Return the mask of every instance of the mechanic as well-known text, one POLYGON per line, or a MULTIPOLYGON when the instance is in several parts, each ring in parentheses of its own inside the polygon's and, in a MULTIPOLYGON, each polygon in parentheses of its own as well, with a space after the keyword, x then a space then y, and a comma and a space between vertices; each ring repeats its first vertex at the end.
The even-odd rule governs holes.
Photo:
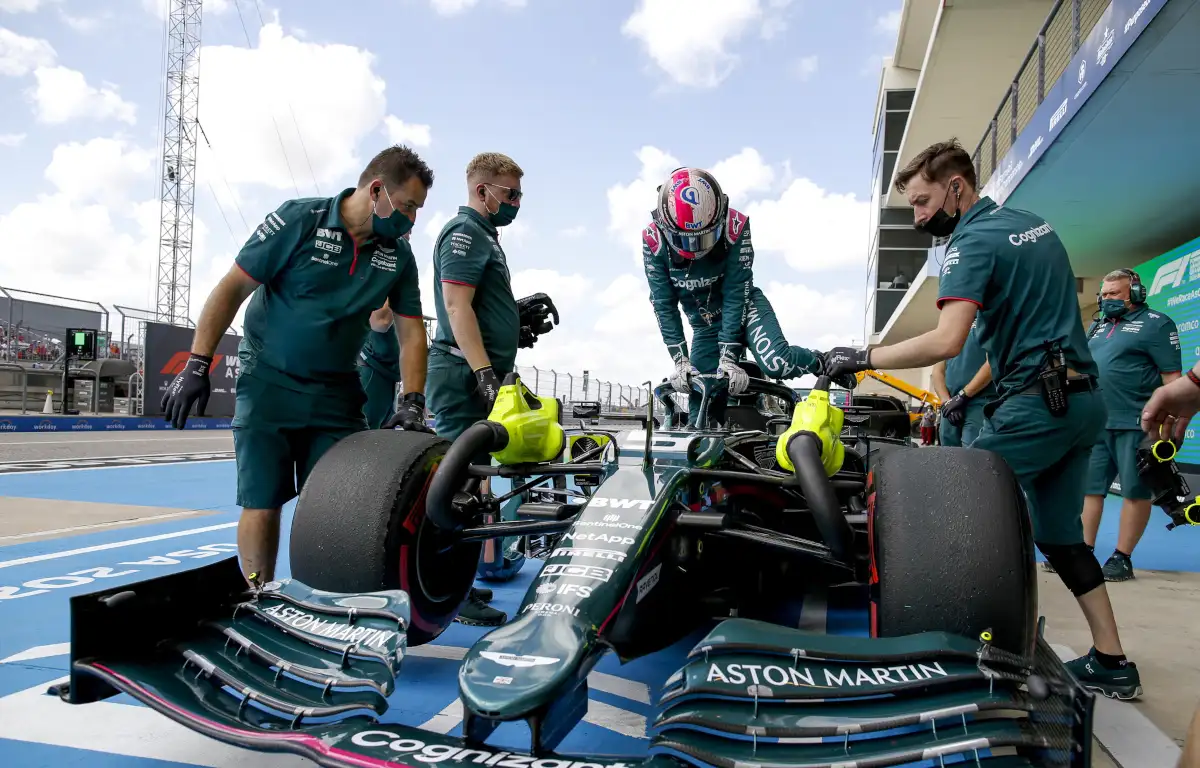
POLYGON ((268 215, 240 251, 233 266, 207 298, 194 335, 189 361, 164 394, 162 408, 175 429, 182 429, 194 403, 202 416, 210 393, 209 370, 216 345, 246 298, 251 297, 245 316, 245 334, 240 346, 233 433, 238 480, 237 503, 242 507, 237 540, 242 569, 251 584, 271 581, 275 575, 281 506, 296 496, 316 463, 335 442, 366 427, 363 390, 354 367, 374 310, 386 305, 395 314, 405 392, 395 420, 405 429, 424 430, 424 395, 427 353, 416 264, 408 243, 400 238, 410 230, 433 182, 433 173, 412 150, 397 145, 378 154, 360 175, 357 188, 346 189, 333 198, 290 200, 268 215))
POLYGON ((1152 494, 1136 472, 1136 451, 1141 440, 1140 413, 1156 389, 1179 378, 1182 370, 1181 352, 1176 325, 1169 317, 1146 306, 1146 288, 1133 270, 1120 269, 1105 275, 1098 298, 1101 315, 1089 332, 1089 349, 1099 367, 1102 390, 1108 413, 1106 428, 1092 451, 1083 514, 1085 543, 1094 547, 1103 512, 1104 502, 1114 478, 1120 477, 1122 504, 1117 546, 1102 568, 1107 581, 1123 581, 1134 578, 1131 556, 1150 519, 1152 494))
POLYGON ((942 400, 940 429, 939 433, 940 445, 954 447, 969 447, 978 435, 985 420, 983 412, 987 404, 997 398, 991 375, 991 369, 980 343, 977 320, 973 322, 962 352, 949 360, 935 364, 932 373, 932 382, 935 391, 942 400))
MULTIPOLYGON (((675 366, 669 382, 676 391, 689 394, 689 418, 694 421, 702 397, 690 390, 689 376, 718 372, 728 377, 730 395, 740 395, 748 385, 748 374, 738 365, 746 346, 764 374, 778 380, 822 373, 823 357, 815 351, 787 344, 768 298, 752 283, 754 254, 748 217, 731 207, 717 180, 707 171, 696 168, 679 168, 658 188, 658 200, 649 225, 643 231, 643 260, 652 304, 664 342, 675 366), (681 305, 693 332, 690 351, 677 308, 681 305)), ((853 376, 839 378, 836 383, 850 390, 858 383, 853 376)))
POLYGON ((976 192, 976 176, 970 155, 954 140, 929 146, 896 174, 894 184, 914 208, 915 225, 935 237, 951 237, 939 279, 939 322, 935 330, 897 344, 870 349, 834 348, 826 356, 828 370, 853 373, 870 369, 902 369, 928 366, 960 354, 977 316, 980 343, 990 364, 999 397, 983 410, 988 421, 971 447, 999 453, 1013 470, 1027 496, 1035 543, 1079 602, 1091 630, 1094 645, 1087 654, 1066 664, 1082 685, 1120 699, 1136 698, 1143 691, 1138 670, 1124 655, 1100 564, 1084 542, 1081 513, 1090 450, 1103 429, 1106 410, 1097 382, 1097 367, 1088 350, 1086 334, 1078 313, 1076 282, 1067 252, 1049 223, 1029 212, 1001 206, 976 192))
MULTIPOLYGON (((539 334, 549 330, 547 314, 559 315, 547 296, 539 294, 517 301, 513 295, 505 253, 499 242, 499 229, 512 223, 521 208, 523 170, 507 155, 488 152, 473 157, 466 170, 468 201, 442 229, 435 243, 433 289, 437 326, 429 357, 428 401, 437 434, 452 441, 471 425, 488 417, 504 377, 514 370, 518 346, 532 346, 539 334)), ((499 579, 511 578, 523 565, 524 556, 515 550, 516 538, 509 542, 486 541, 481 558, 481 576, 499 579)), ((486 604, 486 596, 473 586, 456 620, 468 625, 493 626, 505 623, 508 615, 486 604)), ((491 458, 485 453, 474 462, 487 465, 491 458)))
MULTIPOLYGON (((394 316, 386 302, 384 306, 372 313, 369 323, 370 332, 359 354, 358 369, 360 381, 366 397, 364 412, 368 428, 380 429, 395 414, 396 392, 400 379, 400 349, 394 329, 394 316)), ((410 241, 411 231, 404 235, 403 240, 410 241)))

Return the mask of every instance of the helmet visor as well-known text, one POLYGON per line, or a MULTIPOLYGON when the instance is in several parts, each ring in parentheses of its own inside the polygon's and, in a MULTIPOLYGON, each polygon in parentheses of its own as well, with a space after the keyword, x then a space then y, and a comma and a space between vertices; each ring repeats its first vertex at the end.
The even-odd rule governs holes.
POLYGON ((723 226, 719 225, 703 232, 690 232, 667 229, 663 232, 665 238, 671 247, 678 251, 686 253, 702 253, 712 249, 719 241, 723 232, 723 226))

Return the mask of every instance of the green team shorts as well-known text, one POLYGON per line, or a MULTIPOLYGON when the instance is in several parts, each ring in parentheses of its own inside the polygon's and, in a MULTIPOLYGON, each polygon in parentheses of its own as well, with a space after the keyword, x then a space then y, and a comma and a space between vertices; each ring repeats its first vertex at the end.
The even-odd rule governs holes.
POLYGON ((252 509, 276 509, 297 496, 316 463, 326 451, 341 439, 366 428, 363 407, 366 399, 360 387, 344 387, 317 394, 298 392, 247 374, 238 377, 233 432, 238 481, 237 505, 252 509))
POLYGON ((1105 429, 1093 448, 1090 456, 1086 494, 1096 496, 1106 496, 1114 479, 1119 478, 1122 498, 1138 500, 1149 500, 1153 495, 1142 482, 1136 468, 1136 451, 1145 433, 1138 430, 1105 429))

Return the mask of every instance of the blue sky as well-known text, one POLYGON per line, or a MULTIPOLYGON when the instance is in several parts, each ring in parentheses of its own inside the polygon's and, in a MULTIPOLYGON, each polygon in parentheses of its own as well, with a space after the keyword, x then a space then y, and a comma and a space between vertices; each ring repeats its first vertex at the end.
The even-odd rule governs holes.
MULTIPOLYGON (((897 0, 376 0, 372 2, 209 0, 205 5, 200 72, 200 121, 210 143, 199 151, 192 316, 260 218, 288 197, 330 195, 355 181, 364 161, 393 139, 413 144, 438 177, 413 239, 427 300, 431 287, 430 238, 466 196, 462 170, 473 153, 504 151, 524 166, 526 197, 519 220, 503 236, 517 292, 549 291, 563 311, 563 324, 518 361, 625 381, 658 377, 668 361, 654 324, 637 255, 656 184, 678 163, 713 169, 738 208, 749 214, 756 247, 755 279, 773 301, 790 342, 823 348, 861 338, 867 242, 871 130, 880 59, 894 48, 897 0)), ((0 0, 0 168, 0 236, 11 254, 0 263, 0 284, 146 308, 151 305, 158 226, 158 137, 161 121, 162 0, 0 0)))

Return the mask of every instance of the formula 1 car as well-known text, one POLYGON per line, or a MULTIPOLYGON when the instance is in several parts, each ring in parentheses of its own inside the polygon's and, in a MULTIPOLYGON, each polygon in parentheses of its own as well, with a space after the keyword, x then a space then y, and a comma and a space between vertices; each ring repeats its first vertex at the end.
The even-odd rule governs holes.
POLYGON ((558 400, 536 396, 510 375, 491 414, 450 443, 429 434, 382 431, 360 432, 334 446, 316 465, 298 500, 289 541, 292 578, 248 589, 235 559, 72 599, 71 679, 57 693, 79 705, 124 692, 193 731, 251 749, 299 753, 327 767, 436 763, 542 768, 963 765, 1002 766, 1090 765, 1093 696, 1076 683, 1040 635, 1031 530, 1021 491, 1010 468, 993 453, 951 448, 909 448, 841 439, 843 412, 830 405, 826 378, 799 403, 788 388, 757 378, 739 399, 728 396, 721 378, 697 376, 698 413, 679 429, 657 430, 652 399, 644 428, 622 434, 563 430, 558 400), (500 537, 558 535, 514 619, 482 636, 465 655, 458 676, 463 736, 450 736, 388 722, 388 704, 405 696, 400 667, 410 647, 432 642, 450 625, 473 580, 482 542, 500 537), (588 711, 589 673, 609 650, 624 662, 654 653, 711 625, 682 668, 662 682, 646 755, 562 755, 556 749, 588 711), (870 592, 870 638, 802 632, 779 617, 814 584, 850 584, 870 592), (756 419, 754 399, 766 394, 792 404, 781 430, 722 426, 756 419), (531 742, 525 754, 488 744, 499 724, 527 722, 531 742), (512 478, 512 490, 499 496, 480 490, 484 477, 512 478), (500 506, 520 502, 519 520, 499 520, 500 506))

